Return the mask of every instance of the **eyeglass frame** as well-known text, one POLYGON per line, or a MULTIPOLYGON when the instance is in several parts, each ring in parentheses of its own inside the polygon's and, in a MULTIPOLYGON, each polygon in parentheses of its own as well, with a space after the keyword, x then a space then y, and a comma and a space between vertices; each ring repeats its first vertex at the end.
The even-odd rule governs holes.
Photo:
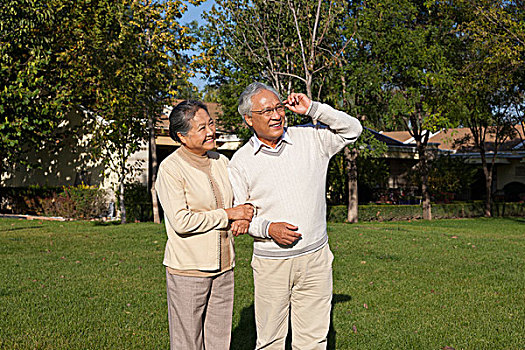
POLYGON ((279 114, 284 113, 286 109, 284 103, 283 105, 282 103, 277 106, 272 108, 266 108, 262 110, 258 111, 254 111, 252 110, 249 112, 259 114, 263 116, 269 117, 273 115, 274 112, 277 112, 279 114), (278 110, 281 109, 281 111, 278 110))

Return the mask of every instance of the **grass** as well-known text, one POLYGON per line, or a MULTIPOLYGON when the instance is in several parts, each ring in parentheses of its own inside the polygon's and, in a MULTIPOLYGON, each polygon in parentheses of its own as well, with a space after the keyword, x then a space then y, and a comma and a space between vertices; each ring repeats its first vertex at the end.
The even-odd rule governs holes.
MULTIPOLYGON (((525 219, 498 218, 374 223, 329 225, 330 244, 334 254, 334 303, 329 343, 330 349, 442 349, 448 346, 457 349, 525 349, 525 219)), ((2 219, 0 223, 0 349, 167 349, 169 344, 165 295, 165 272, 161 264, 165 240, 164 227, 154 224, 102 225, 89 222, 45 222, 2 219)), ((234 320, 231 349, 253 349, 255 341, 251 268, 251 237, 245 236, 236 240, 237 257, 234 320)))

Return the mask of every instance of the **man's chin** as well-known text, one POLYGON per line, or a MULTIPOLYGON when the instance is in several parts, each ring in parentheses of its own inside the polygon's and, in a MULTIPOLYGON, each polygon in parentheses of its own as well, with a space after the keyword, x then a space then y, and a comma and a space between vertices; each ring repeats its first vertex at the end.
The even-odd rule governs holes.
POLYGON ((284 130, 282 126, 278 127, 280 128, 271 128, 270 130, 270 134, 276 139, 280 138, 282 135, 284 130))

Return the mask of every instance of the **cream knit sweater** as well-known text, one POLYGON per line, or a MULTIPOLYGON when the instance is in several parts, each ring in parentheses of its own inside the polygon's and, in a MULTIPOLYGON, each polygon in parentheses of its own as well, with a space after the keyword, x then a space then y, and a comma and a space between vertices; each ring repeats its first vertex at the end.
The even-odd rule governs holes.
POLYGON ((166 245, 163 264, 175 271, 190 270, 189 274, 202 276, 216 274, 232 268, 234 264, 233 238, 229 229, 228 215, 224 209, 231 208, 233 201, 233 195, 228 177, 227 167, 228 161, 226 157, 215 152, 208 152, 206 156, 199 157, 180 147, 163 161, 159 167, 158 178, 156 184, 157 193, 164 210, 166 230, 168 238, 166 245), (206 273, 195 273, 195 269, 206 273))
POLYGON ((256 214, 250 225, 249 234, 255 237, 254 248, 254 255, 263 258, 288 258, 314 252, 328 243, 326 228, 326 178, 329 159, 347 145, 355 141, 362 132, 362 126, 358 120, 325 104, 313 101, 307 113, 312 119, 315 126, 287 127, 286 132, 288 141, 284 140, 277 146, 276 152, 271 152, 263 147, 254 149, 254 135, 250 141, 235 153, 228 168, 234 194, 235 204, 250 203, 256 207, 256 214), (302 234, 301 239, 292 246, 280 246, 268 236, 269 223, 285 221, 298 227, 297 232, 302 234), (317 121, 326 124, 329 128, 320 127, 317 121))

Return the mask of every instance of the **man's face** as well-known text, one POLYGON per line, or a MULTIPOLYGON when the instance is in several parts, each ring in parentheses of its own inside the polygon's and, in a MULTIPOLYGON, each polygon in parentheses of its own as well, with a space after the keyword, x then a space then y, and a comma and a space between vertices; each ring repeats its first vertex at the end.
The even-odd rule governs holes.
POLYGON ((285 112, 283 107, 280 112, 274 109, 278 107, 282 105, 277 96, 272 92, 268 90, 263 90, 252 97, 252 116, 245 115, 246 123, 253 128, 258 137, 262 142, 271 146, 276 144, 277 141, 283 133, 285 121, 285 112), (268 110, 272 110, 269 114, 268 110))

